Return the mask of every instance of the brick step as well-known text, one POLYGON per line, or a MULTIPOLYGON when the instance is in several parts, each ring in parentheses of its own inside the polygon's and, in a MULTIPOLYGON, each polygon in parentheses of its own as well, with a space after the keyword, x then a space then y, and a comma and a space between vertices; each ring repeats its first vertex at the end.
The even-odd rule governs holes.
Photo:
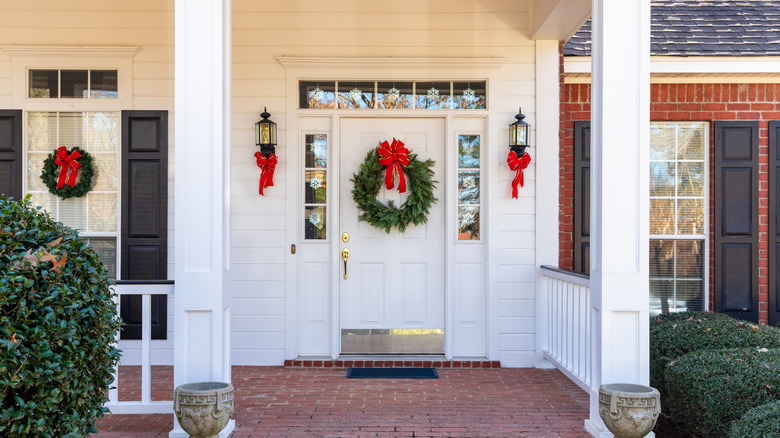
POLYGON ((339 359, 335 360, 297 360, 285 360, 284 367, 289 368, 346 368, 357 367, 380 368, 405 367, 441 368, 468 369, 494 369, 501 368, 500 361, 478 360, 435 360, 415 359, 411 360, 387 359, 351 359, 343 360, 339 359))

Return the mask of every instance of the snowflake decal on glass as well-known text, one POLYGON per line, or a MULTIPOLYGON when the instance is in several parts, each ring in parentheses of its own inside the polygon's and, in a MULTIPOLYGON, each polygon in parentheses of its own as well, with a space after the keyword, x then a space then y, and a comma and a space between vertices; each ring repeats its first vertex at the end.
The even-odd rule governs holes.
POLYGON ((439 97, 439 90, 434 87, 431 87, 427 92, 427 96, 428 98, 432 98, 439 97))
POLYGON ((318 167, 325 167, 327 162, 327 140, 325 136, 321 136, 317 135, 314 140, 310 147, 311 150, 314 154, 316 163, 318 167))
POLYGON ((467 99, 474 99, 475 97, 475 91, 469 87, 463 92, 463 97, 467 99))
POLYGON ((321 88, 318 87, 314 89, 313 88, 312 93, 313 97, 317 98, 317 99, 321 98, 323 91, 321 88))
POLYGON ((353 88, 349 93, 353 100, 357 100, 361 98, 363 96, 363 92, 359 89, 356 87, 357 88, 353 88))
POLYGON ((395 87, 392 88, 387 91, 388 96, 389 96, 395 99, 398 99, 400 96, 400 91, 395 87))
POLYGON ((308 220, 311 224, 315 226, 316 228, 321 229, 323 225, 321 216, 316 212, 312 212, 309 216, 308 220))
POLYGON ((314 177, 309 180, 309 186, 314 189, 318 189, 322 187, 322 183, 323 183, 321 179, 317 177, 314 177))

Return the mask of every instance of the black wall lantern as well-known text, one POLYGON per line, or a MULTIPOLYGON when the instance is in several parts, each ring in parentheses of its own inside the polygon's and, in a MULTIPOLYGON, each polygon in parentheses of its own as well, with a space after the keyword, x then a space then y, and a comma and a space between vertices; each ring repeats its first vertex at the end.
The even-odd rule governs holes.
POLYGON ((519 157, 525 154, 525 151, 529 144, 529 133, 530 125, 522 120, 526 117, 522 112, 520 107, 518 113, 515 117, 517 120, 513 123, 509 125, 509 145, 511 150, 519 157))
POLYGON ((277 143, 277 124, 269 119, 270 114, 264 106, 264 111, 261 115, 262 119, 255 124, 256 144, 260 149, 261 154, 267 157, 271 154, 275 154, 275 147, 277 143))

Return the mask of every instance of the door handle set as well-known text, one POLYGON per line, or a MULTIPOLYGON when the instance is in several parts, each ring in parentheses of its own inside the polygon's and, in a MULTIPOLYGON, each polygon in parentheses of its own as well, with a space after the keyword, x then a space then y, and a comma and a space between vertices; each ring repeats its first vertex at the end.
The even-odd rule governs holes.
POLYGON ((344 264, 344 276, 343 274, 344 279, 348 279, 347 266, 347 262, 350 256, 350 251, 348 248, 344 248, 343 250, 342 248, 341 254, 344 264))

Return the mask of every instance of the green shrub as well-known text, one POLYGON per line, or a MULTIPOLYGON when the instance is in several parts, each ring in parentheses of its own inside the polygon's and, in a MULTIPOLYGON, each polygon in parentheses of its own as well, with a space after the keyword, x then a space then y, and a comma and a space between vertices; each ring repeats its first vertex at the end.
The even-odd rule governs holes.
POLYGON ((665 376, 666 365, 672 360, 694 351, 712 349, 751 347, 780 348, 780 329, 757 325, 734 319, 722 314, 706 312, 685 312, 677 314, 669 314, 652 318, 650 325, 650 385, 658 389, 661 395, 662 409, 667 413, 665 407, 667 403, 665 376))
POLYGON ((81 240, 76 232, 52 220, 45 213, 30 209, 28 203, 18 203, 0 195, 0 388, 0 437, 81 437, 94 430, 95 418, 102 417, 108 386, 112 381, 112 369, 117 364, 120 354, 114 344, 119 322, 107 273, 96 252, 81 240))
POLYGON ((780 438, 780 399, 773 402, 753 408, 745 413, 740 419, 733 422, 729 431, 728 438, 780 438))
POLYGON ((762 405, 780 398, 780 349, 753 348, 749 348, 699 351, 691 353, 669 363, 666 373, 668 396, 668 410, 675 428, 693 436, 714 437, 725 436, 728 431, 730 423, 752 408, 762 405))

